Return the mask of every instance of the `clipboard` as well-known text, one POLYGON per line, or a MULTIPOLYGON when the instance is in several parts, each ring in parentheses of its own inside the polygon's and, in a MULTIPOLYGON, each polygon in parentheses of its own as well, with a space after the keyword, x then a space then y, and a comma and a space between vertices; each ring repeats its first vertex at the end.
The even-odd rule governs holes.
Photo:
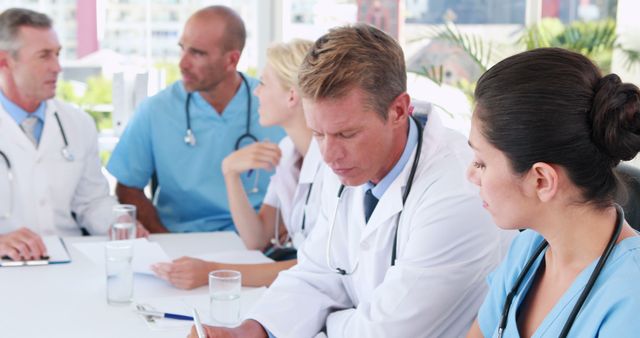
POLYGON ((7 257, 3 257, 0 261, 0 267, 32 266, 46 265, 70 263, 71 261, 68 251, 62 239, 58 236, 44 236, 42 239, 47 249, 49 256, 36 260, 26 260, 16 261, 12 260, 7 257))

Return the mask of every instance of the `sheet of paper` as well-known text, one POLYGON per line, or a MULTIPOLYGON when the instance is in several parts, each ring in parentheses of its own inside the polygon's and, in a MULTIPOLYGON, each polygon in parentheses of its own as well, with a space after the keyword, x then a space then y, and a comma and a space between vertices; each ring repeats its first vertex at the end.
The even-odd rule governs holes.
MULTIPOLYGON (((197 309, 204 324, 221 326, 220 324, 213 322, 210 315, 209 297, 206 295, 194 295, 174 297, 167 297, 143 299, 140 300, 136 299, 132 305, 132 311, 135 311, 138 306, 142 306, 148 310, 181 314, 190 316, 192 307, 197 309)), ((256 303, 265 291, 267 287, 259 288, 243 288, 241 295, 240 316, 241 320, 245 319, 256 303)), ((135 313, 148 325, 151 330, 169 330, 179 328, 186 328, 191 326, 194 322, 189 321, 161 318, 153 318, 153 320, 148 320, 142 315, 135 313)))
POLYGON ((256 250, 243 250, 241 251, 229 251, 212 253, 196 255, 195 258, 222 263, 237 264, 246 264, 269 263, 274 261, 266 256, 260 251, 256 250))
POLYGON ((53 263, 61 263, 70 261, 70 257, 59 236, 44 236, 42 238, 45 245, 47 249, 47 252, 50 258, 49 261, 53 263))
MULTIPOLYGON (((163 262, 171 262, 171 260, 158 243, 150 242, 145 238, 140 238, 133 240, 134 245, 132 265, 134 272, 153 275, 155 274, 150 270, 150 266, 156 263, 163 262)), ((101 242, 87 242, 73 243, 74 247, 97 265, 105 265, 105 249, 106 241, 101 242)))

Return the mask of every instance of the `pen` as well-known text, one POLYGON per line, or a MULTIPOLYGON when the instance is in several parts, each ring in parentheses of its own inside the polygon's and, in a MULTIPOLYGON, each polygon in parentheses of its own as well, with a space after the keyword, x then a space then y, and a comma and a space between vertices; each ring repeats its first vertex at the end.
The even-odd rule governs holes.
POLYGON ((194 307, 192 311, 193 312, 193 316, 194 324, 195 325, 198 337, 199 338, 207 338, 201 323, 197 310, 194 307))
POLYGON ((189 316, 171 313, 157 311, 143 310, 136 310, 137 313, 147 316, 149 316, 161 318, 166 318, 180 320, 189 320, 189 321, 193 320, 193 317, 189 316))

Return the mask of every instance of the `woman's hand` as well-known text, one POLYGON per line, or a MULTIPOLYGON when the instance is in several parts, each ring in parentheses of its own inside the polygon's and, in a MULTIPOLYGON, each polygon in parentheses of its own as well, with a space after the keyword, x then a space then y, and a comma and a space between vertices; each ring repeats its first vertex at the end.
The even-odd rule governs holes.
POLYGON ((191 289, 208 284, 208 274, 209 272, 217 269, 215 263, 189 257, 182 257, 175 260, 171 263, 157 263, 151 266, 151 270, 159 277, 167 281, 178 288, 185 289, 191 289))
POLYGON ((222 162, 222 171, 225 176, 230 175, 239 175, 244 172, 253 169, 272 169, 279 163, 281 156, 281 151, 277 144, 269 142, 257 142, 236 151, 228 155, 222 162))

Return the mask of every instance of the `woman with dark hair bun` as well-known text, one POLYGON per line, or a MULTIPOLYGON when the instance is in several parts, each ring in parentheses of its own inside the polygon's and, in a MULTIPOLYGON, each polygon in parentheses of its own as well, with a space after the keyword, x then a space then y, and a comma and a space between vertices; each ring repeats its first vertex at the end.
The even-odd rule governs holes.
POLYGON ((498 63, 480 78, 475 93, 476 103, 469 140, 476 156, 468 171, 468 179, 479 186, 484 205, 500 228, 525 229, 514 241, 505 260, 489 277, 489 292, 469 333, 468 337, 566 337, 638 337, 640 325, 640 238, 624 219, 624 212, 613 200, 619 180, 612 169, 622 160, 631 160, 640 150, 640 92, 637 86, 622 82, 615 73, 603 77, 592 62, 580 54, 560 49, 546 48, 519 53, 498 63))

